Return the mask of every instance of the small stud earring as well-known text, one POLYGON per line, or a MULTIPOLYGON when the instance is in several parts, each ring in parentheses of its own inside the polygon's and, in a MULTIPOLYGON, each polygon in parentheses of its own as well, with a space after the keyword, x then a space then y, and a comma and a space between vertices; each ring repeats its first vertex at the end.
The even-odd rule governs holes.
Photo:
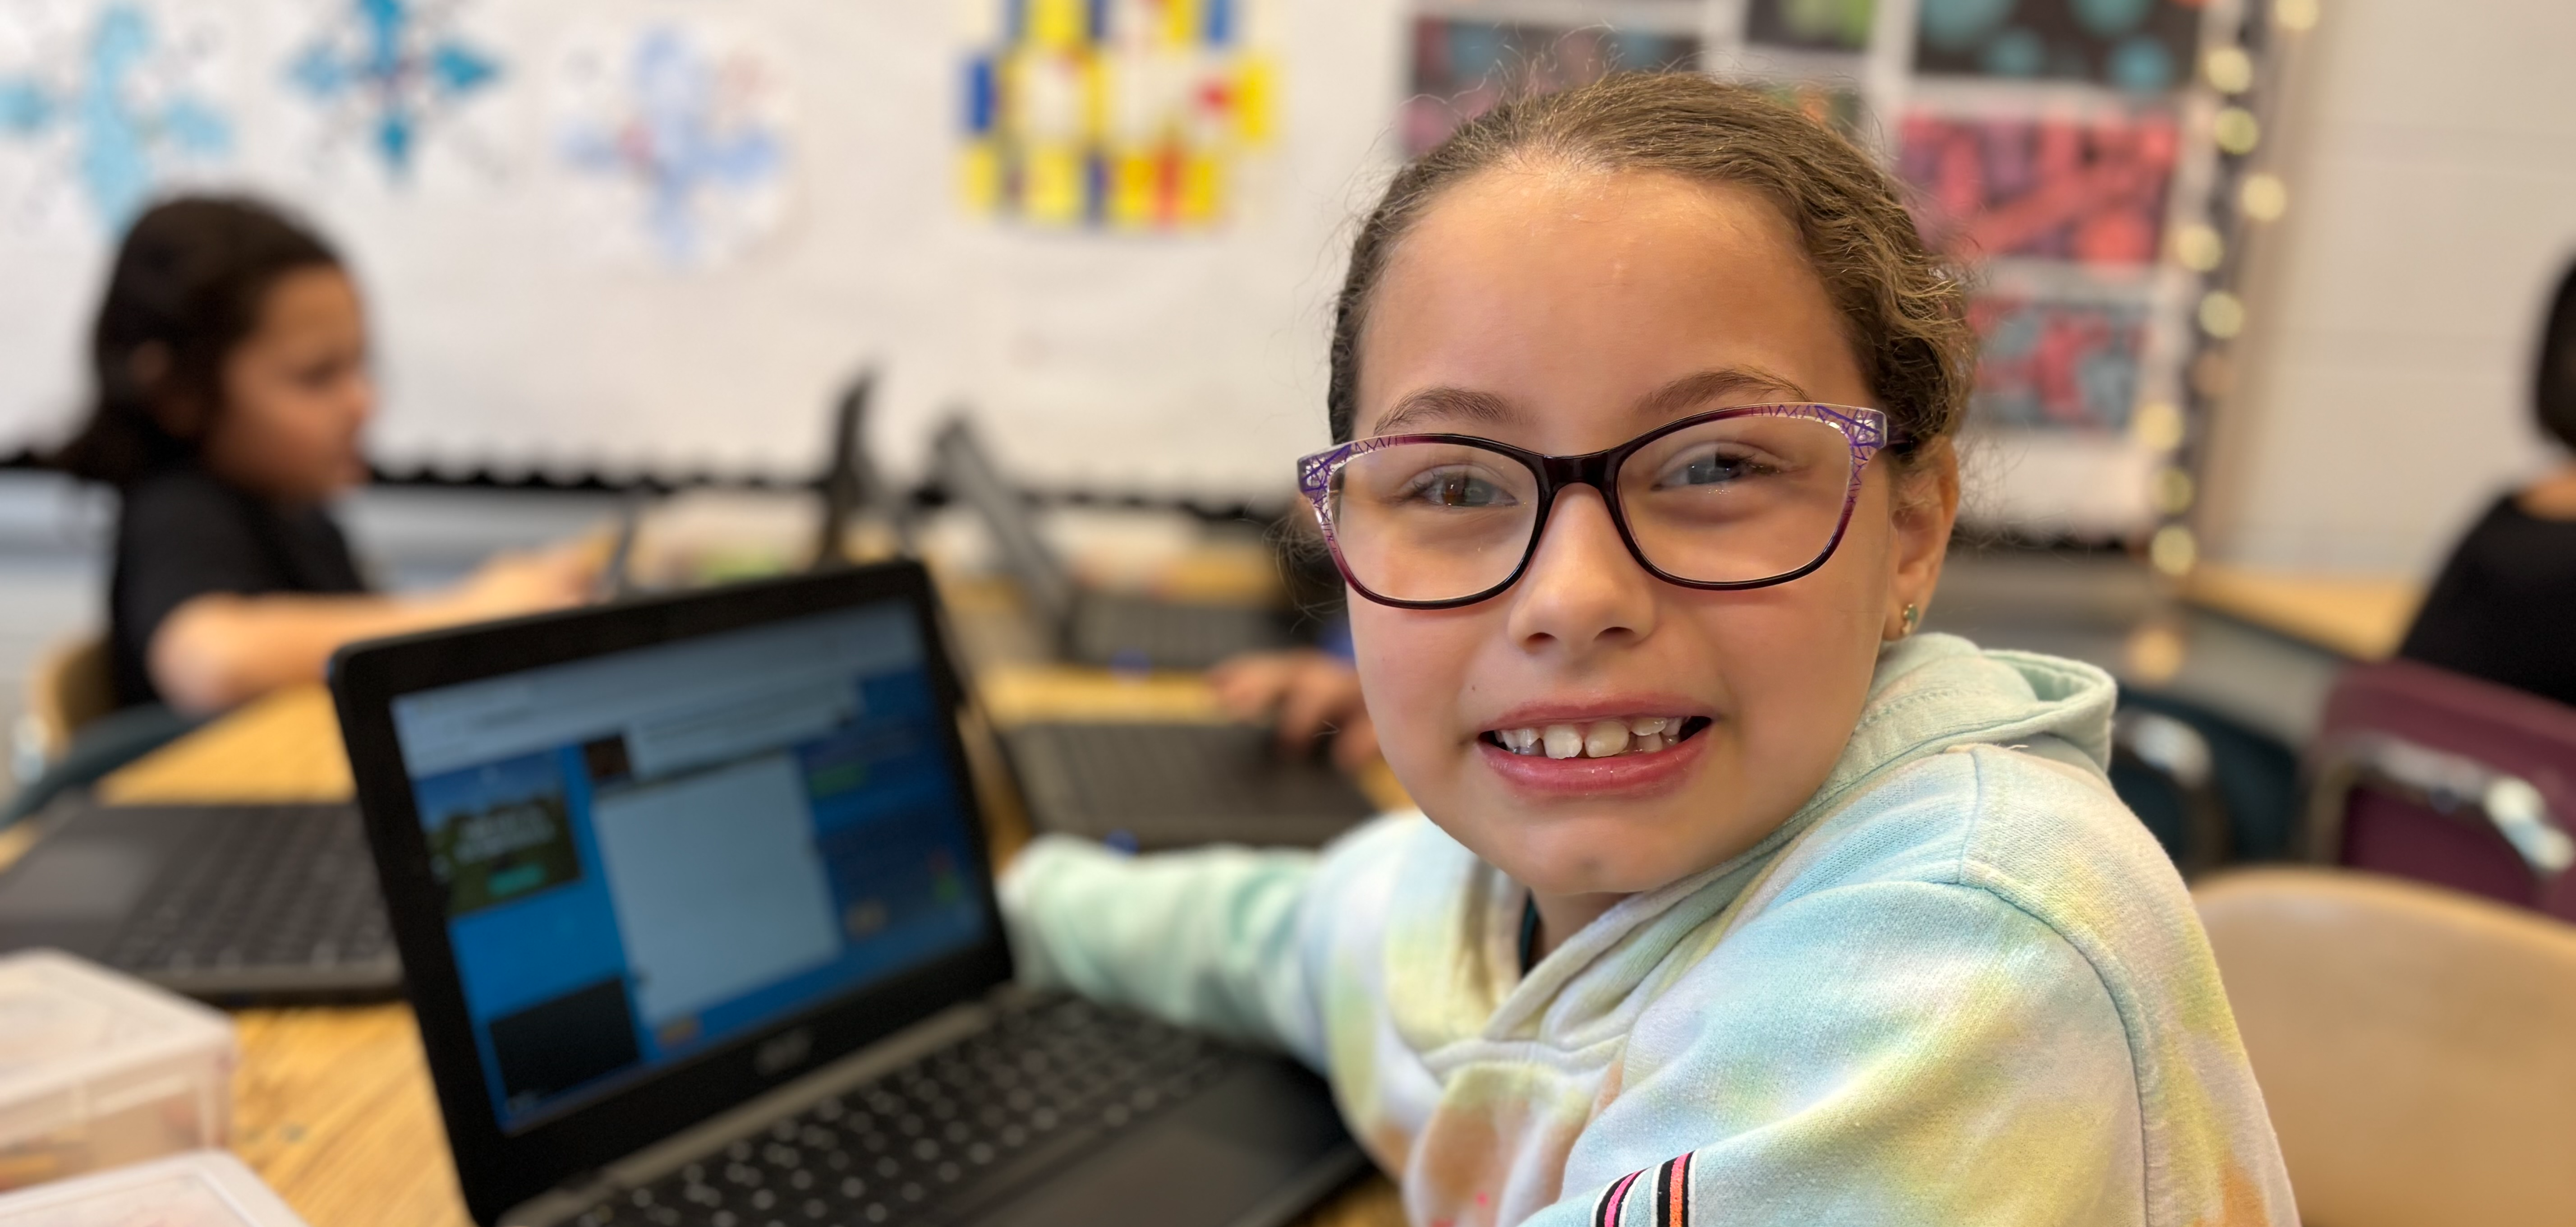
POLYGON ((1917 630, 1920 620, 1920 610, 1917 604, 1910 602, 1903 609, 1901 613, 1903 628, 1900 639, 1912 636, 1917 630))

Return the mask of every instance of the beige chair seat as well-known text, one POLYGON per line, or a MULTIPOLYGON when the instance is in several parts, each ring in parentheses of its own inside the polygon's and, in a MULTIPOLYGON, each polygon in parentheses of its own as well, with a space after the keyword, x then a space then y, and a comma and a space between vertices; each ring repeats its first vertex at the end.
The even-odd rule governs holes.
POLYGON ((2452 891, 2351 871, 2301 868, 2246 871, 2214 877, 2194 892, 2281 1144, 2304 1222, 2311 1227, 2542 1227, 2576 1223, 2576 927, 2452 891))
POLYGON ((64 756, 78 730, 116 709, 107 644, 104 635, 92 634, 57 642, 38 659, 27 682, 26 711, 14 732, 14 769, 23 782, 64 756))

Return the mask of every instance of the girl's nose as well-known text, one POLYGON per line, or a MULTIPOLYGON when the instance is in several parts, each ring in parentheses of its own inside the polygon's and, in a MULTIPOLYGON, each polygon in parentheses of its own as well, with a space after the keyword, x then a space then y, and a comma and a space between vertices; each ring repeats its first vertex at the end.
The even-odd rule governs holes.
POLYGON ((1560 492, 1528 569, 1510 593, 1510 633, 1527 651, 1557 650, 1577 655, 1643 638, 1653 631, 1656 612, 1655 578, 1643 569, 1624 543, 1599 491, 1579 486, 1560 492))

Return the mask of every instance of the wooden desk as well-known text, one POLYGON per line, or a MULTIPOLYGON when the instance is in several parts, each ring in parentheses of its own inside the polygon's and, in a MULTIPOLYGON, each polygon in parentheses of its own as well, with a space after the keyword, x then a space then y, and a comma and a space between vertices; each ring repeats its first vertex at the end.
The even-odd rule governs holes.
MULTIPOLYGON (((235 1151, 314 1227, 468 1227, 416 1028, 408 1006, 398 1005, 247 1010, 234 1015, 243 1051, 235 1080, 235 1151)), ((339 800, 352 794, 349 772, 327 694, 314 687, 278 694, 242 709, 130 765, 102 783, 101 794, 124 803, 339 800)), ((999 695, 1018 714, 1087 710, 1094 714, 1214 713, 1203 688, 1187 677, 1116 681, 1083 670, 997 674, 999 695)), ((1404 1218, 1392 1184, 1373 1175, 1305 1219, 1307 1227, 1396 1227, 1404 1218)), ((1393 786, 1386 776, 1372 790, 1393 786)))
POLYGON ((2206 564, 2193 572, 2184 593, 2191 603, 2359 661, 2376 661, 2393 655, 2424 596, 2421 582, 2402 578, 2287 573, 2206 564))

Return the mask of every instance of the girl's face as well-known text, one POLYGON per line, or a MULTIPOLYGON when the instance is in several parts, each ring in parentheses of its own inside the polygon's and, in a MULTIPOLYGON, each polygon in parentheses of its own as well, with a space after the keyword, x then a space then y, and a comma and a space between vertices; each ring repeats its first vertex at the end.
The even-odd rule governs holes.
POLYGON ((353 283, 339 268, 311 267, 286 274, 268 291, 257 329, 228 355, 223 373, 224 403, 206 432, 206 464, 223 479, 282 503, 321 502, 363 482, 368 475, 358 438, 376 403, 362 306, 353 283))
MULTIPOLYGON (((1936 445, 1901 484, 1888 456, 1871 462, 1847 534, 1826 566, 1787 584, 1728 593, 1687 589, 1652 578, 1626 551, 1596 490, 1579 487, 1561 494, 1526 574, 1500 596, 1458 609, 1418 612, 1351 600, 1362 687, 1387 758, 1416 801, 1461 843, 1535 891, 1568 896, 1646 891, 1716 864, 1758 842, 1817 789, 1853 731, 1882 641, 1901 633, 1904 606, 1929 602, 1957 500, 1951 453, 1936 445), (1513 755, 1490 734, 1685 717, 1699 731, 1659 751, 1600 758, 1513 755)), ((1682 415, 1730 405, 1793 402, 1874 404, 1836 312, 1784 216, 1754 193, 1660 174, 1500 168, 1451 186, 1405 237, 1376 289, 1361 347, 1356 434, 1463 432, 1561 456, 1610 448, 1682 415), (1705 394, 1682 403, 1655 394, 1688 379, 1705 394)))

